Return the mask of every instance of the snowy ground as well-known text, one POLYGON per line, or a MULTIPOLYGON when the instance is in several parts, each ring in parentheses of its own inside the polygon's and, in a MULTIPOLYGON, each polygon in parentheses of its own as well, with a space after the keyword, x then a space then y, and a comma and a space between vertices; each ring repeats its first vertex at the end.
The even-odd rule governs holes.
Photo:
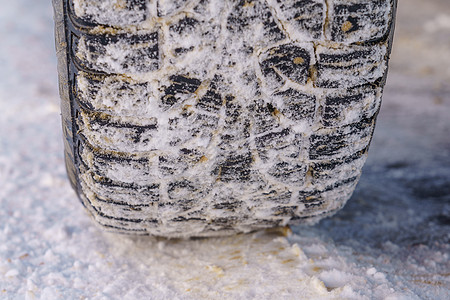
POLYGON ((197 299, 201 298, 310 299, 450 299, 450 54, 450 2, 446 0, 400 0, 396 36, 390 71, 383 104, 368 161, 356 192, 345 208, 334 217, 323 221, 315 227, 293 227, 293 234, 288 237, 276 232, 261 232, 233 237, 182 241, 119 236, 102 232, 90 220, 69 185, 64 169, 51 10, 50 0, 17 0, 1 2, 0 18, 0 299, 197 299))

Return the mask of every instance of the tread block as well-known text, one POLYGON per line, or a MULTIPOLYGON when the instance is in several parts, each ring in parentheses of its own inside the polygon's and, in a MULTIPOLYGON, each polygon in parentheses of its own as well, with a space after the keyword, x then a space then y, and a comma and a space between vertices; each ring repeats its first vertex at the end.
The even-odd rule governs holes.
POLYGON ((114 182, 130 184, 135 184, 139 186, 143 186, 152 185, 159 181, 157 161, 156 162, 157 157, 147 157, 133 156, 129 154, 125 155, 120 153, 101 151, 101 152, 97 149, 92 149, 90 145, 83 143, 80 146, 80 159, 83 164, 96 175, 103 177, 114 182))
POLYGON ((183 207, 183 210, 188 210, 192 209, 192 206, 189 207, 190 204, 194 203, 198 200, 200 195, 203 194, 201 187, 197 184, 187 179, 176 180, 178 181, 169 182, 167 188, 168 198, 174 202, 166 205, 179 204, 183 207))
POLYGON ((182 63, 184 59, 188 60, 192 60, 188 68, 199 69, 200 73, 206 67, 213 63, 217 63, 219 57, 215 55, 210 55, 215 51, 217 44, 217 38, 221 33, 220 24, 216 21, 209 20, 205 22, 200 16, 182 13, 180 16, 167 20, 169 28, 165 38, 166 55, 171 55, 175 58, 170 58, 171 63, 182 63))
POLYGON ((190 218, 197 218, 200 222, 204 222, 204 218, 198 218, 198 217, 202 215, 202 208, 204 204, 201 200, 209 193, 208 187, 204 183, 200 184, 199 182, 183 178, 168 182, 167 186, 167 197, 168 199, 159 203, 159 211, 162 219, 170 219, 179 217, 190 218))
POLYGON ((244 114, 244 110, 235 97, 228 95, 225 98, 225 116, 223 129, 220 135, 220 141, 217 147, 222 151, 228 151, 231 149, 236 149, 242 147, 248 148, 251 127, 250 120, 244 114))
POLYGON ((109 74, 138 74, 155 71, 160 67, 159 46, 159 35, 157 31, 151 33, 146 31, 136 34, 126 33, 95 35, 84 34, 79 38, 74 38, 75 55, 79 65, 83 68, 94 71, 109 74))
POLYGON ((235 201, 225 200, 224 198, 224 202, 219 202, 213 205, 213 209, 216 209, 222 212, 223 211, 227 211, 234 212, 238 210, 243 206, 243 202, 241 201, 235 201))
POLYGON ((268 174, 277 179, 281 182, 285 182, 291 184, 295 184, 300 186, 304 183, 304 179, 308 168, 306 164, 302 164, 298 162, 294 161, 289 161, 283 160, 285 161, 280 161, 275 164, 269 169, 268 174))
POLYGON ((234 225, 240 222, 240 218, 239 218, 235 216, 230 216, 226 217, 222 217, 212 218, 211 221, 214 225, 214 226, 218 228, 222 227, 224 228, 231 229, 235 226, 234 225))
POLYGON ((249 180, 251 173, 251 169, 253 162, 253 158, 250 152, 240 154, 234 153, 225 155, 219 158, 219 162, 214 168, 212 175, 217 176, 217 180, 225 182, 244 182, 249 180))
POLYGON ((199 23, 197 19, 190 17, 185 16, 185 17, 179 20, 176 23, 169 26, 169 30, 180 35, 188 33, 192 31, 196 28, 199 23))
POLYGON ((242 197, 238 195, 240 193, 239 189, 236 189, 235 182, 227 182, 219 181, 215 183, 220 187, 212 190, 211 205, 208 211, 211 215, 212 218, 223 217, 235 217, 237 213, 243 216, 247 215, 248 211, 248 204, 242 197))
POLYGON ((175 146, 184 147, 186 143, 192 142, 198 146, 207 146, 217 128, 220 116, 212 114, 205 114, 194 110, 191 105, 185 105, 181 110, 178 117, 170 118, 169 121, 168 132, 165 133, 165 137, 169 142, 169 146, 175 146))
POLYGON ((163 17, 172 15, 182 10, 191 0, 157 0, 157 11, 158 17, 163 17))
POLYGON ((255 137, 255 145, 258 152, 259 158, 265 163, 271 163, 280 151, 283 148, 282 155, 287 156, 293 157, 299 154, 299 140, 297 139, 297 135, 293 134, 290 128, 286 128, 276 131, 272 131, 263 135, 255 137))
POLYGON ((279 127, 279 122, 277 117, 275 113, 277 109, 270 103, 266 103, 260 99, 249 105, 248 111, 251 112, 253 132, 258 135, 258 134, 262 134, 275 129, 279 127))
POLYGON ((325 0, 268 0, 268 3, 276 8, 277 15, 283 23, 290 37, 297 40, 306 41, 321 40, 323 33, 323 27, 325 22, 326 10, 325 0))
POLYGON ((184 171, 188 169, 194 169, 195 165, 203 161, 205 157, 199 150, 193 149, 182 148, 177 155, 160 155, 158 164, 160 172, 163 176, 177 176, 183 174, 184 171))
POLYGON ((312 180, 313 184, 334 184, 337 178, 351 178, 356 177, 360 175, 362 167, 367 157, 367 149, 364 149, 344 158, 315 162, 310 165, 312 180))
POLYGON ((264 192, 260 193, 260 195, 252 197, 251 201, 259 205, 253 209, 258 209, 259 206, 264 206, 264 204, 270 204, 274 206, 274 207, 278 207, 280 205, 286 205, 290 203, 292 199, 292 192, 288 190, 280 189, 274 189, 264 192))
POLYGON ((261 229, 279 227, 286 223, 286 218, 280 217, 277 218, 273 217, 269 219, 264 219, 265 216, 263 216, 259 219, 251 219, 244 224, 250 227, 249 228, 261 229))
POLYGON ((273 90, 282 86, 289 80, 301 85, 305 85, 309 77, 309 71, 310 65, 313 61, 314 57, 312 47, 311 45, 284 44, 270 49, 264 52, 260 57, 260 66, 262 74, 264 77, 268 88, 273 90))
POLYGON ((299 213, 300 217, 309 217, 318 214, 322 214, 325 212, 332 212, 342 207, 350 196, 357 182, 358 177, 353 177, 339 182, 329 186, 322 190, 310 191, 300 191, 298 197, 299 201, 303 204, 305 208, 299 213), (334 199, 334 201, 330 201, 327 199, 334 199))
POLYGON ((109 215, 98 209, 98 207, 92 203, 90 199, 84 195, 82 195, 82 201, 95 220, 101 225, 105 227, 110 230, 114 230, 115 232, 119 232, 128 233, 132 232, 136 234, 148 234, 149 231, 157 231, 160 222, 156 219, 128 219, 123 217, 119 217, 115 215, 109 215))
POLYGON ((293 205, 289 206, 279 206, 272 209, 273 213, 273 216, 278 217, 284 217, 291 218, 297 215, 298 215, 299 207, 299 205, 293 205))
POLYGON ((87 208, 91 213, 98 224, 102 225, 104 227, 109 230, 113 230, 114 232, 131 233, 138 234, 143 234, 145 235, 148 231, 153 230, 151 231, 157 230, 158 226, 158 220, 133 220, 121 218, 116 217, 107 215, 100 211, 95 208, 89 201, 85 198, 84 203, 87 208))
POLYGON ((359 121, 366 118, 371 118, 379 109, 381 102, 381 90, 370 87, 363 87, 365 88, 350 89, 342 91, 329 93, 325 96, 325 102, 323 106, 321 115, 322 119, 322 124, 328 127, 335 127, 348 125, 359 121))
POLYGON ((274 98, 280 97, 283 107, 280 112, 289 119, 296 122, 305 121, 310 124, 313 124, 316 108, 316 103, 317 101, 316 96, 307 94, 296 90, 292 88, 287 89, 287 90, 275 93, 274 98))
POLYGON ((293 143, 293 136, 291 131, 288 127, 279 131, 272 131, 268 133, 262 135, 255 138, 255 142, 257 150, 275 149, 279 150, 289 146, 293 143))
POLYGON ((245 43, 253 45, 258 44, 266 45, 272 43, 283 40, 286 36, 281 27, 277 22, 269 7, 264 1, 258 0, 253 1, 239 0, 233 9, 227 19, 227 28, 230 32, 232 36, 238 37, 239 35, 247 37, 245 43))
POLYGON ((338 42, 349 43, 362 42, 381 39, 386 36, 388 29, 391 12, 391 0, 334 0, 330 2, 328 28, 326 29, 327 35, 333 41, 338 42))
POLYGON ((373 118, 363 120, 357 123, 351 124, 341 128, 333 129, 327 129, 321 130, 317 133, 311 135, 310 140, 309 158, 312 160, 323 160, 348 156, 367 147, 370 141, 373 129, 374 129, 374 122, 373 118))
POLYGON ((81 134, 85 137, 92 146, 101 148, 110 151, 134 153, 152 150, 159 146, 153 141, 153 137, 158 129, 158 122, 156 118, 143 118, 121 117, 113 116, 103 113, 88 111, 82 109, 77 123, 81 134))
POLYGON ((212 18, 220 16, 222 12, 226 9, 226 5, 228 5, 228 1, 218 0, 199 0, 197 4, 194 6, 193 11, 197 14, 205 18, 212 18))
POLYGON ((385 45, 379 44, 372 46, 342 46, 336 49, 322 46, 317 46, 317 77, 314 83, 317 87, 326 88, 346 88, 364 85, 375 82, 383 77, 387 67, 385 57, 387 50, 385 45))
POLYGON ((84 189, 92 193, 101 201, 118 205, 128 206, 132 208, 152 205, 160 201, 160 184, 157 183, 148 185, 139 185, 132 183, 115 182, 103 176, 96 175, 95 173, 86 170, 81 173, 81 182, 84 187, 84 189))
POLYGON ((215 115, 204 114, 198 113, 193 120, 193 124, 192 133, 195 136, 207 137, 211 137, 212 134, 216 129, 218 127, 219 117, 215 115))
POLYGON ((88 196, 90 203, 95 210, 101 213, 105 217, 119 220, 139 223, 149 221, 153 222, 157 222, 159 216, 158 211, 158 206, 156 205, 135 207, 122 205, 118 205, 114 203, 102 201, 95 197, 88 196), (120 218, 116 217, 120 215, 120 218))
POLYGON ((124 1, 118 0, 72 0, 74 12, 75 16, 88 23, 95 25, 120 26, 136 25, 146 20, 146 12, 147 0, 128 0, 124 1))
POLYGON ((164 95, 161 99, 161 103, 163 108, 168 109, 178 104, 179 105, 198 89, 201 83, 200 79, 193 78, 183 75, 173 75, 169 77, 171 84, 165 88, 164 95))
POLYGON ((94 76, 85 72, 79 72, 76 77, 76 85, 75 89, 77 98, 83 106, 99 112, 103 112, 115 116, 128 116, 141 117, 148 116, 148 110, 149 100, 153 95, 151 88, 148 82, 138 82, 123 76, 94 76))
POLYGON ((181 229, 178 223, 179 223, 184 219, 189 219, 196 222, 192 225, 200 225, 204 228, 205 222, 204 218, 198 218, 196 213, 191 213, 200 208, 200 202, 191 198, 196 196, 188 192, 184 195, 190 198, 189 199, 181 197, 180 199, 169 200, 168 202, 162 202, 158 204, 159 219, 166 224, 168 228, 165 228, 164 231, 168 230, 169 232, 173 231, 177 231, 179 234, 183 232, 183 226, 181 229))
POLYGON ((209 86, 209 87, 205 95, 199 99, 197 104, 196 105, 197 108, 210 112, 217 112, 220 110, 224 103, 223 102, 222 96, 219 90, 219 85, 222 81, 222 77, 218 75, 215 75, 209 86))

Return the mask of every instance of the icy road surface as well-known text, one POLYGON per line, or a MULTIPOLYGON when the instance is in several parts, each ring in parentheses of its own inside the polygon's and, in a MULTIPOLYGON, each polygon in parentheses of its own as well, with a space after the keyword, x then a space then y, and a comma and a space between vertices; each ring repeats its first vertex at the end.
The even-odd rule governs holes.
POLYGON ((292 235, 286 237, 281 232, 260 232, 232 237, 181 241, 131 237, 105 233, 98 229, 86 214, 71 188, 65 174, 60 120, 51 1, 47 0, 2 1, 0 12, 0 299, 203 299, 207 298, 270 299, 450 299, 450 205, 450 2, 446 0, 400 0, 393 54, 381 112, 368 160, 356 192, 342 211, 314 227, 294 227, 292 235))

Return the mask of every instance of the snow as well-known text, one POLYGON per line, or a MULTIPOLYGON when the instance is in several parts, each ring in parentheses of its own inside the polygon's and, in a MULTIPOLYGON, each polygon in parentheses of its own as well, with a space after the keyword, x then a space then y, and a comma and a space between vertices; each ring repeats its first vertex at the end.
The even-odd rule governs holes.
POLYGON ((74 10, 76 15, 101 24, 110 24, 118 26, 123 25, 129 25, 138 23, 141 21, 145 20, 145 14, 139 9, 139 5, 136 5, 136 2, 128 1, 132 9, 127 9, 127 1, 121 0, 82 0, 78 1, 74 1, 74 10))
POLYGON ((439 25, 439 30, 428 31, 425 24, 444 24, 439 18, 450 6, 446 0, 400 2, 396 38, 381 111, 368 159, 359 186, 345 208, 334 217, 323 221, 314 227, 300 226, 292 228, 293 233, 286 237, 285 232, 267 231, 221 238, 186 240, 170 240, 118 235, 102 232, 86 214, 71 188, 65 174, 53 36, 52 10, 49 1, 18 0, 5 2, 0 11, 0 36, 2 41, 0 63, 0 299, 202 299, 206 298, 265 299, 449 299, 450 248, 449 244, 450 128, 450 62, 448 56, 450 45, 448 27, 439 25))

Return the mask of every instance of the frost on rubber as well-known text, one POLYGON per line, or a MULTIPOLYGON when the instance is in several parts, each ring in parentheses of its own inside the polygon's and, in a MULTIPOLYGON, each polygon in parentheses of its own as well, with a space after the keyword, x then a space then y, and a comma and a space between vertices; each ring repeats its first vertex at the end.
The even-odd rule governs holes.
POLYGON ((339 210, 351 195, 360 176, 372 135, 387 70, 396 4, 394 0, 281 0, 252 1, 222 0, 54 0, 64 132, 66 139, 66 159, 71 180, 84 204, 98 223, 114 231, 177 237, 219 235, 302 222, 314 222, 339 210))

